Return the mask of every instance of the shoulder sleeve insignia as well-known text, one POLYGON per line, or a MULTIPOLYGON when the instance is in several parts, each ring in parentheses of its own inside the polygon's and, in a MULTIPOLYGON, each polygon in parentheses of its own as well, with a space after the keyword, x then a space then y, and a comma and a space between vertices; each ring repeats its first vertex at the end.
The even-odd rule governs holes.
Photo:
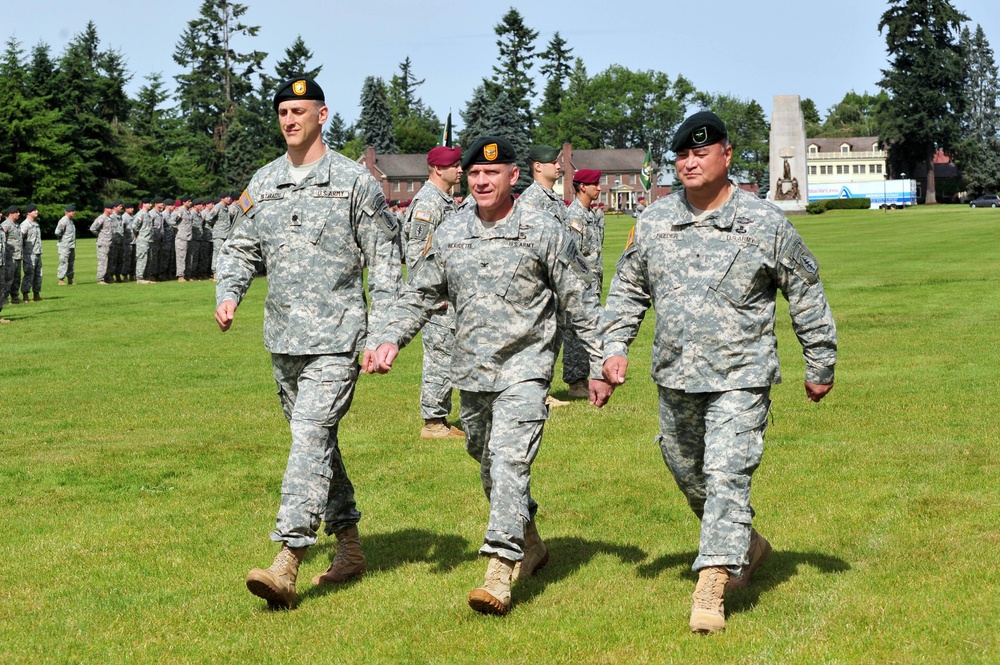
POLYGON ((253 209, 254 203, 249 194, 246 188, 242 193, 240 197, 238 202, 244 214, 247 214, 252 207, 253 209))
POLYGON ((570 223, 570 227, 574 230, 583 234, 584 228, 583 224, 577 220, 572 220, 570 223))
POLYGON ((633 226, 628 235, 627 242, 625 247, 625 251, 626 251, 633 246, 634 242, 635 230, 635 226, 633 226))
POLYGON ((428 234, 426 242, 421 254, 424 257, 428 256, 432 249, 432 245, 433 233, 428 234))

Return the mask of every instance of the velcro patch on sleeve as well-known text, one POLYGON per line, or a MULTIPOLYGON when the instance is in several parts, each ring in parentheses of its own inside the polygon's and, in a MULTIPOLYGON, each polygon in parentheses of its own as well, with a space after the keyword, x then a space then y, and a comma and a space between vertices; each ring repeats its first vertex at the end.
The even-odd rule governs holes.
POLYGON ((247 190, 245 189, 239 198, 238 202, 244 214, 247 214, 252 207, 255 205, 247 190))

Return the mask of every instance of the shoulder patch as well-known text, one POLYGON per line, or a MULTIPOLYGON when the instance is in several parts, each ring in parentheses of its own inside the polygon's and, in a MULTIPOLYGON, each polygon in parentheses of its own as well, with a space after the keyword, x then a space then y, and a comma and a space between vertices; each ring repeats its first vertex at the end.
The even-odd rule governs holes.
POLYGON ((433 233, 428 234, 426 242, 421 254, 422 257, 425 257, 431 252, 432 246, 433 233))
POLYGON ((625 252, 634 245, 635 230, 635 226, 634 224, 631 230, 630 230, 625 248, 625 252))
POLYGON ((254 203, 249 194, 247 189, 245 189, 239 198, 238 202, 244 214, 247 214, 252 207, 253 209, 254 203))
POLYGON ((588 262, 580 253, 576 243, 572 238, 567 237, 563 248, 562 255, 564 260, 571 268, 582 276, 589 282, 591 278, 591 271, 588 262))
POLYGON ((429 212, 423 211, 417 211, 414 215, 415 219, 426 222, 430 222, 431 216, 429 212))
POLYGON ((569 227, 578 232, 583 233, 584 229, 583 225, 580 221, 576 220, 572 220, 569 227))

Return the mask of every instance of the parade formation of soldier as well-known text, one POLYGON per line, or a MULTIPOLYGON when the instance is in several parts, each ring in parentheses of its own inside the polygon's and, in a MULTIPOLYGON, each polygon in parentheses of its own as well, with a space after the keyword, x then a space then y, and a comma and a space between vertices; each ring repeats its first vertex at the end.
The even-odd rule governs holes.
MULTIPOLYGON (((451 354, 455 343, 455 313, 443 297, 433 310, 422 330, 422 343, 423 351, 420 408, 424 423, 420 433, 421 438, 464 438, 464 432, 446 422, 452 408, 451 354)), ((419 260, 434 232, 446 217, 455 213, 457 209, 452 190, 460 181, 462 173, 460 148, 437 146, 427 153, 428 179, 413 199, 403 215, 402 234, 404 240, 405 260, 411 271, 419 260)))
POLYGON ((313 578, 313 584, 338 584, 367 572, 357 525, 362 517, 339 449, 338 426, 350 407, 359 370, 359 355, 365 372, 373 370, 373 343, 379 338, 387 307, 397 295, 401 279, 401 259, 396 242, 398 220, 388 209, 380 186, 366 169, 323 145, 322 126, 329 114, 322 88, 310 78, 295 78, 280 85, 273 103, 288 152, 258 171, 239 199, 240 211, 217 259, 216 320, 221 330, 227 331, 262 259, 268 270, 268 289, 264 307, 264 343, 271 356, 282 409, 290 425, 292 439, 275 528, 269 536, 282 547, 269 569, 252 568, 245 581, 249 591, 275 607, 294 606, 298 569, 308 547, 316 543, 322 522, 328 535, 336 535, 338 551, 326 571, 313 578), (369 312, 362 285, 365 267, 371 307, 369 312))
POLYGON ((64 215, 56 225, 55 234, 58 240, 58 249, 59 263, 57 272, 58 286, 73 285, 75 269, 76 228, 73 220, 76 213, 75 206, 67 205, 64 209, 64 215))
POLYGON ((442 222, 412 269, 405 289, 391 309, 375 355, 375 371, 388 372, 400 349, 414 337, 443 298, 456 315, 455 347, 452 353, 451 377, 461 396, 461 420, 466 432, 466 450, 479 466, 481 485, 490 505, 488 525, 480 553, 489 558, 484 583, 469 594, 468 604, 480 613, 505 614, 511 609, 511 582, 528 577, 547 563, 549 553, 538 533, 535 517, 538 506, 530 492, 530 466, 538 453, 548 412, 545 400, 553 372, 557 316, 575 329, 591 355, 595 376, 600 376, 601 350, 596 331, 601 308, 589 285, 590 269, 555 215, 515 202, 511 189, 519 177, 514 148, 506 138, 486 136, 475 141, 461 161, 474 200, 442 222))
POLYGON ((704 110, 684 120, 670 144, 683 190, 651 203, 638 218, 611 283, 601 324, 604 344, 603 378, 612 386, 622 385, 626 378, 628 345, 634 340, 645 312, 652 306, 656 312, 651 374, 659 393, 660 446, 663 459, 701 524, 699 552, 691 568, 699 574, 689 622, 692 632, 714 633, 725 629, 724 595, 727 589, 744 587, 771 552, 771 544, 752 528, 751 478, 761 460, 772 386, 781 380, 774 333, 776 292, 780 291, 788 302, 793 329, 803 349, 806 367, 804 389, 809 401, 818 402, 833 388, 838 343, 834 321, 819 276, 819 263, 780 209, 740 189, 727 175, 732 156, 726 125, 713 113, 704 110))

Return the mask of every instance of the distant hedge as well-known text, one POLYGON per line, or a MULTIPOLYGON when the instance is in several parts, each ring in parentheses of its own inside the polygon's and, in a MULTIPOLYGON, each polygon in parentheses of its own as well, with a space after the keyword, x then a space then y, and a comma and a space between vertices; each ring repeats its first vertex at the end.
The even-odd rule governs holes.
POLYGON ((835 199, 829 199, 808 203, 805 210, 809 214, 823 214, 826 210, 845 209, 850 210, 871 209, 871 200, 868 198, 839 198, 835 199))

